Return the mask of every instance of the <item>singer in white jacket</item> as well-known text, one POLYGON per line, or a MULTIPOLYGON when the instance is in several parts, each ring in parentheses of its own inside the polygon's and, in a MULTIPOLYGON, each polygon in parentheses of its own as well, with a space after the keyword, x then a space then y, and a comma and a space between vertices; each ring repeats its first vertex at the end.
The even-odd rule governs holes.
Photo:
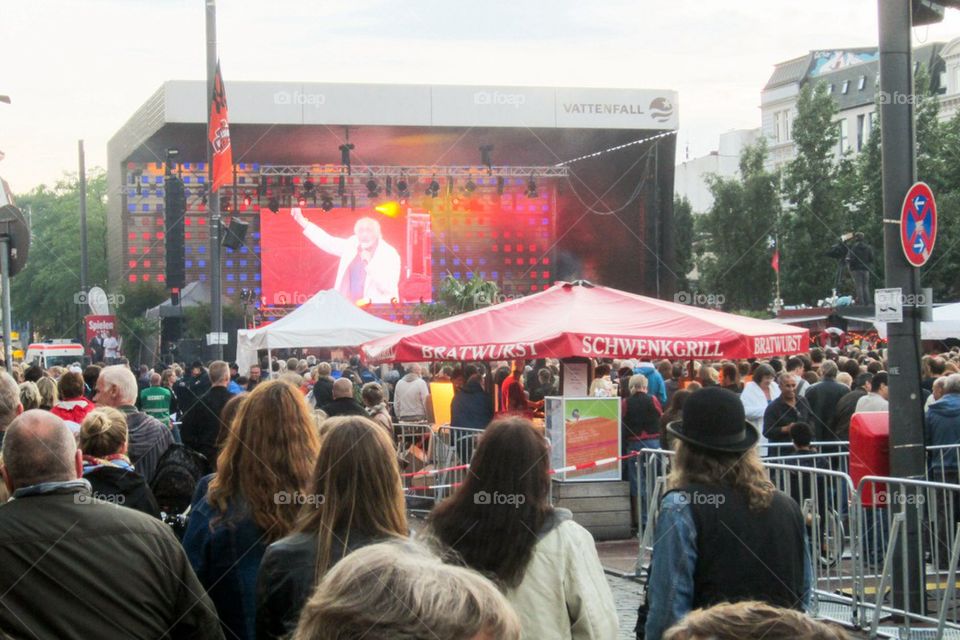
POLYGON ((344 239, 332 236, 315 224, 306 219, 300 208, 291 208, 291 215, 303 230, 306 237, 321 250, 340 257, 334 287, 352 302, 364 299, 374 303, 388 303, 399 298, 398 288, 401 270, 401 260, 398 252, 383 239, 379 221, 365 216, 356 221, 353 235, 344 239))

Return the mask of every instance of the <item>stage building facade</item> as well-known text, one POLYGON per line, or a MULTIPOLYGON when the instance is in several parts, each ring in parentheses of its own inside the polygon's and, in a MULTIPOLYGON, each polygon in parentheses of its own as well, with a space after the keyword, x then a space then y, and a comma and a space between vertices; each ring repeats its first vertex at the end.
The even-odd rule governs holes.
MULTIPOLYGON (((226 84, 234 165, 234 184, 221 189, 221 214, 244 236, 222 252, 223 292, 228 298, 252 297, 263 318, 275 317, 324 288, 351 290, 385 317, 407 321, 413 304, 430 300, 446 273, 465 280, 472 274, 497 282, 505 298, 543 290, 556 280, 578 279, 669 299, 674 289, 672 206, 678 105, 676 92, 666 90, 233 82, 226 84), (360 264, 353 260, 363 219, 373 220, 391 255, 360 264), (378 269, 393 272, 399 263, 399 275, 383 286, 362 285, 378 269)), ((164 181, 168 156, 186 191, 185 268, 187 283, 209 279, 209 213, 207 209, 206 118, 205 84, 197 81, 166 81, 112 138, 108 146, 109 284, 164 282, 164 181)))

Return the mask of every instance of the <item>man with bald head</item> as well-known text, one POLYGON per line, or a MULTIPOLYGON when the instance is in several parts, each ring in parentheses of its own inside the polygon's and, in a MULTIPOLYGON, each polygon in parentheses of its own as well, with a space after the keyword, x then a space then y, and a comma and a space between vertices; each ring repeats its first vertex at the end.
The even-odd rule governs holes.
POLYGON ((333 400, 319 408, 329 417, 353 415, 366 416, 366 412, 363 406, 357 402, 354 396, 354 387, 352 381, 346 378, 339 378, 334 382, 332 390, 333 400))
POLYGON ((180 544, 167 525, 140 512, 92 497, 89 483, 81 477, 84 462, 71 431, 60 418, 46 411, 30 410, 13 421, 4 437, 2 477, 15 499, 0 507, 0 628, 14 636, 81 640, 103 635, 104 619, 114 633, 126 638, 223 638, 215 609, 198 580, 180 544))
POLYGON ((771 442, 787 442, 791 441, 790 428, 793 423, 799 422, 810 423, 812 414, 810 406, 806 398, 798 394, 798 388, 799 376, 787 372, 779 374, 778 382, 781 395, 767 405, 763 418, 763 435, 771 442))

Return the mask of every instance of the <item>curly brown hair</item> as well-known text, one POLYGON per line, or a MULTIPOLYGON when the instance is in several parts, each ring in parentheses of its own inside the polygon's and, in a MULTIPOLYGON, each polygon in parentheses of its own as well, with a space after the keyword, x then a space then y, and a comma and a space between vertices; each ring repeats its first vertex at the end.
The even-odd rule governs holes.
POLYGON ((742 493, 748 500, 750 509, 756 511, 770 507, 775 493, 775 488, 763 465, 755 446, 744 453, 727 453, 704 449, 676 439, 676 453, 667 482, 669 489, 695 484, 717 485, 742 493))

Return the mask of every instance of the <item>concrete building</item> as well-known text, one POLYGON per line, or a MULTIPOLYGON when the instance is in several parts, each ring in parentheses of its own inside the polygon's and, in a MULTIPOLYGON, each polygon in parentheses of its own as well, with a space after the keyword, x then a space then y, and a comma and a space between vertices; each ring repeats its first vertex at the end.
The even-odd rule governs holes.
MULTIPOLYGON (((778 170, 795 156, 796 150, 792 127, 797 114, 797 100, 803 86, 809 83, 823 82, 838 105, 836 124, 839 133, 836 151, 837 158, 844 154, 858 154, 867 143, 872 128, 878 124, 876 109, 879 87, 879 56, 877 47, 812 51, 802 56, 775 65, 774 71, 761 93, 761 129, 769 144, 768 169, 778 170)), ((922 65, 928 71, 934 92, 941 97, 940 119, 950 118, 960 106, 960 37, 948 43, 928 43, 914 49, 915 73, 922 65)))
POLYGON ((694 214, 705 214, 713 205, 713 198, 709 188, 709 176, 730 178, 739 176, 739 163, 742 150, 757 141, 761 134, 761 128, 751 129, 730 130, 720 136, 718 149, 704 156, 683 161, 677 164, 675 176, 675 192, 677 196, 685 198, 691 203, 694 214))

